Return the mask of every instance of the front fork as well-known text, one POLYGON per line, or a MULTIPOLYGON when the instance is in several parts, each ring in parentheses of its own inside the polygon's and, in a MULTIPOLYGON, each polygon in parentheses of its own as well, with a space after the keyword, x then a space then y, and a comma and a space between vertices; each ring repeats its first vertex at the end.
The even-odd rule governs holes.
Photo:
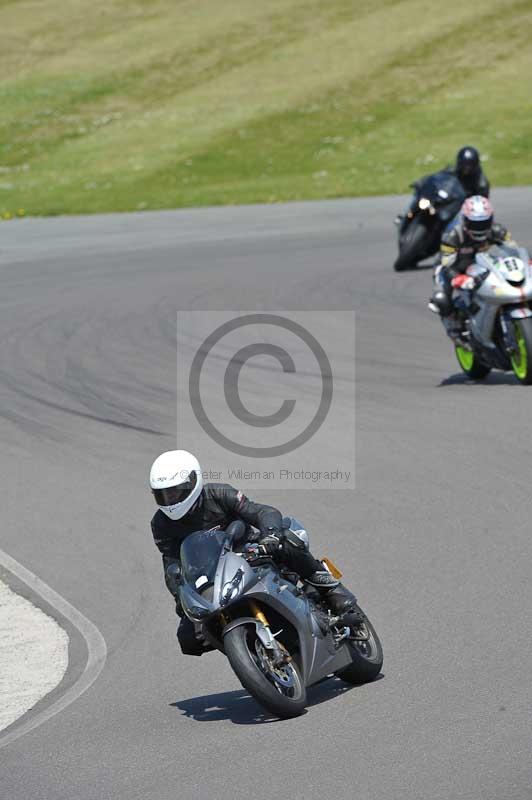
POLYGON ((257 621, 261 623, 265 628, 270 629, 269 623, 264 613, 260 609, 256 602, 250 599, 249 603, 251 612, 257 621))
POLYGON ((272 658, 273 662, 276 667, 284 663, 288 663, 292 658, 282 643, 276 640, 266 616, 255 601, 251 600, 249 602, 250 610, 256 620, 256 632, 258 637, 263 645, 267 650, 272 658))
POLYGON ((532 310, 529 303, 525 304, 504 307, 500 312, 499 317, 504 345, 507 353, 512 355, 519 351, 519 347, 515 335, 514 321, 532 317, 532 310))
POLYGON ((502 312, 500 315, 500 323, 503 337, 503 341, 505 350, 508 354, 512 354, 516 352, 518 348, 514 332, 513 326, 511 323, 511 319, 506 313, 502 312))

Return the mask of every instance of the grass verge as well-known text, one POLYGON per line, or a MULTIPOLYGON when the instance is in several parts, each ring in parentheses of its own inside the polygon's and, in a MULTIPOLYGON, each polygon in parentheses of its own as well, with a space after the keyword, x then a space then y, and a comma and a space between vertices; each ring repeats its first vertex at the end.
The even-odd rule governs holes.
POLYGON ((429 0, 375 0, 370 4, 349 0, 269 0, 268 4, 239 0, 94 0, 89 9, 83 0, 0 0, 0 214, 55 214, 287 200, 403 192, 413 178, 448 162, 463 143, 480 147, 490 179, 496 184, 532 184, 532 48, 528 45, 532 21, 532 0, 487 0, 465 4, 452 0, 440 7, 429 0))

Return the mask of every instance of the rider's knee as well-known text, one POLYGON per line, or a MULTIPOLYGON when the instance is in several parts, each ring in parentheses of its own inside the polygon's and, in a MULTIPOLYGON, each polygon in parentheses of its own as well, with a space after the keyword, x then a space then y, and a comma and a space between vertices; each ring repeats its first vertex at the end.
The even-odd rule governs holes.
POLYGON ((432 296, 431 301, 438 309, 442 316, 448 316, 452 311, 452 303, 447 293, 442 289, 437 289, 432 296))
POLYGON ((177 638, 183 654, 188 655, 201 656, 205 649, 201 642, 197 640, 193 623, 185 617, 180 623, 177 629, 177 638))

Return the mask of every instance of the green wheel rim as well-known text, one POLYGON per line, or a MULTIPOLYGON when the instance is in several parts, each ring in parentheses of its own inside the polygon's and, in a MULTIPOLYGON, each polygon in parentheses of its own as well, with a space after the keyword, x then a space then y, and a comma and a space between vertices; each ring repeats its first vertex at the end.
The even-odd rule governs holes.
POLYGON ((525 339, 521 330, 521 328, 518 324, 514 324, 514 333, 518 349, 516 353, 511 356, 511 362, 514 373, 519 379, 523 379, 527 377, 528 369, 528 359, 525 339))
POLYGON ((473 368, 474 356, 474 352, 467 350, 461 346, 456 346, 456 355, 459 363, 463 370, 467 372, 473 368))

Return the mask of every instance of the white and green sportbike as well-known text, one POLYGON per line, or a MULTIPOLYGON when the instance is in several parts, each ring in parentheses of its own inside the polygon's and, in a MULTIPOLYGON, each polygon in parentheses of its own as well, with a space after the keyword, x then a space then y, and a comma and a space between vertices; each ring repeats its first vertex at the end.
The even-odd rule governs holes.
POLYGON ((467 268, 466 274, 472 278, 473 289, 465 288, 456 290, 453 302, 455 313, 442 320, 449 336, 454 342, 456 355, 460 366, 467 376, 473 379, 482 379, 493 369, 512 371, 521 383, 527 385, 532 384, 532 268, 528 253, 524 248, 503 244, 494 246, 487 252, 477 253, 474 263, 467 268))

